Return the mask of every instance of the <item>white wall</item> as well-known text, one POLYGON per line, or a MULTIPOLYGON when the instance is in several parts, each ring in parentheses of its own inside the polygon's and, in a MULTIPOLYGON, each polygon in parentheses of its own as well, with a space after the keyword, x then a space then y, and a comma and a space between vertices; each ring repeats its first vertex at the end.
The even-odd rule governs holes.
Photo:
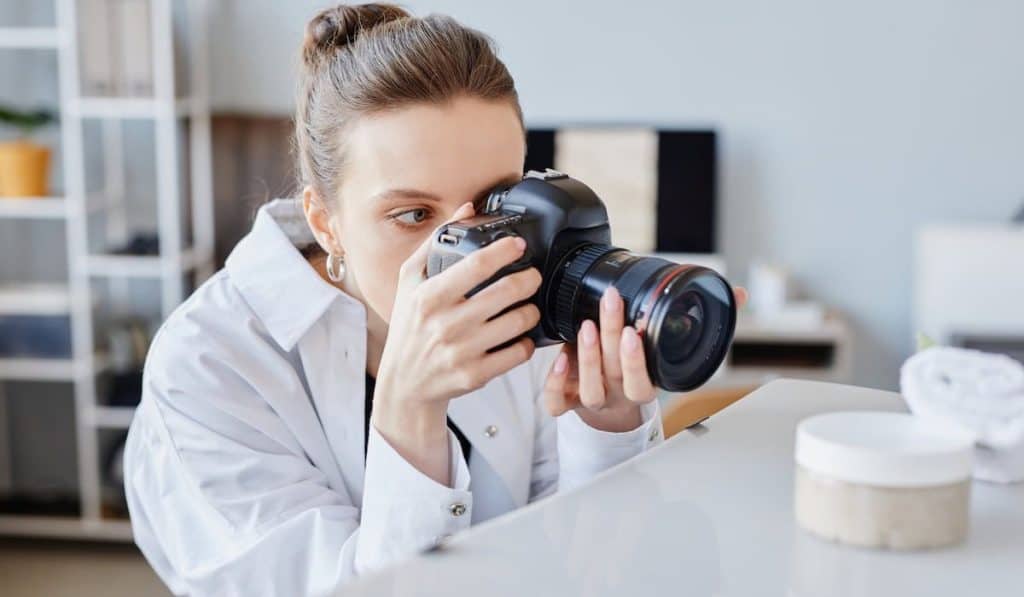
MULTIPOLYGON (((637 122, 671 125, 711 124, 721 132, 721 238, 731 272, 741 281, 752 256, 786 263, 809 293, 846 311, 856 329, 855 380, 864 385, 895 388, 899 363, 911 350, 911 247, 915 228, 926 221, 1006 220, 1024 198, 1024 5, 1015 1, 926 0, 841 2, 668 1, 592 2, 435 0, 403 3, 418 14, 445 12, 494 36, 518 86, 530 124, 637 122)), ((297 48, 306 19, 325 2, 248 0, 222 3, 216 16, 214 103, 223 110, 289 113, 297 48)))
MULTIPOLYGON (((438 0, 403 2, 417 13, 445 12, 492 35, 515 78, 530 125, 633 122, 669 125, 712 125, 721 132, 721 239, 730 270, 740 282, 752 257, 785 262, 811 295, 838 306, 852 319, 857 335, 854 381, 865 385, 895 388, 899 362, 911 351, 911 271, 913 230, 922 223, 1007 219, 1024 197, 1024 2, 1009 0, 865 0, 860 3, 776 1, 541 1, 438 0)), ((325 2, 308 0, 214 0, 213 86, 215 107, 221 111, 290 114, 297 51, 306 19, 325 2)), ((49 251, 64 251, 60 232, 39 227, 1 230, 1 278, 61 277, 60 272, 40 272, 49 251)), ((57 99, 53 56, 0 55, 0 100, 53 103, 57 99)), ((52 24, 48 1, 0 0, 0 24, 52 24)), ((31 475, 47 469, 74 486, 73 458, 59 471, 38 466, 30 449, 15 449, 15 473, 22 484, 53 483, 31 475)), ((22 411, 30 402, 12 398, 11 430, 33 426, 36 414, 22 411)), ((71 420, 70 401, 58 422, 50 418, 49 429, 64 429, 71 420)), ((60 140, 54 130, 45 133, 51 143, 60 140)))
MULTIPOLYGON (((1013 0, 925 0, 838 2, 677 1, 590 2, 438 0, 403 3, 418 14, 445 12, 494 36, 516 80, 530 125, 634 122, 681 126, 712 125, 721 132, 721 237, 730 272, 741 282, 752 256, 787 263, 809 294, 842 308, 854 322, 859 342, 854 364, 857 383, 894 388, 898 364, 911 349, 910 288, 912 233, 922 222, 1006 219, 1024 199, 1024 11, 1024 3, 1013 0)), ((214 5, 213 89, 215 107, 222 111, 290 114, 297 51, 305 22, 324 0, 215 0, 214 5)), ((8 55, 0 64, 3 99, 55 98, 52 58, 40 57, 39 77, 23 77, 26 65, 8 55)), ((49 3, 19 0, 1 10, 5 24, 51 21, 49 3)), ((6 259, 3 269, 25 269, 6 259)))

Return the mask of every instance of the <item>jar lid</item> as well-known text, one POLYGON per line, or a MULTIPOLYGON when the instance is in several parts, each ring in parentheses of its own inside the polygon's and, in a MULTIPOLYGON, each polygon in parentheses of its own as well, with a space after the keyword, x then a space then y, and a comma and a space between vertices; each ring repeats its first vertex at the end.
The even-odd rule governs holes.
POLYGON ((846 482, 886 487, 926 487, 960 482, 970 477, 974 438, 963 430, 939 421, 921 418, 908 413, 859 411, 822 414, 805 419, 797 426, 795 456, 797 463, 810 471, 846 482))

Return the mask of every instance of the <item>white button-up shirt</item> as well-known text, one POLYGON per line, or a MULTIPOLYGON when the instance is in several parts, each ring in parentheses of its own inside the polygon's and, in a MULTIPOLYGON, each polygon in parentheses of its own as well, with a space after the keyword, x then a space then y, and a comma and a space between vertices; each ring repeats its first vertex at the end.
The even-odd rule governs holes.
POLYGON ((661 441, 661 421, 657 401, 643 406, 641 427, 621 434, 595 430, 572 411, 556 419, 544 412, 541 387, 559 347, 538 348, 531 360, 450 403, 449 416, 473 445, 468 467, 458 441, 450 431, 451 488, 435 482, 405 461, 371 425, 364 458, 366 315, 364 305, 321 279, 296 248, 313 241, 298 200, 275 200, 260 209, 251 232, 238 243, 223 269, 208 280, 164 322, 152 343, 145 366, 143 397, 130 430, 125 456, 125 484, 136 543, 174 593, 213 595, 276 595, 329 594, 353 576, 399 561, 467 527, 553 493, 571 488, 661 441))

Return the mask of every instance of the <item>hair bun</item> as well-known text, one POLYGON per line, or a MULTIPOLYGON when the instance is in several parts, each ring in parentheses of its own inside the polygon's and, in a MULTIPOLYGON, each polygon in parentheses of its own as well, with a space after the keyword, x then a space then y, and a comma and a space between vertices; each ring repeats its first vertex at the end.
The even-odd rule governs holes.
POLYGON ((341 4, 321 11, 307 24, 303 46, 303 59, 307 65, 318 65, 322 59, 332 57, 337 50, 351 43, 363 32, 380 24, 411 16, 408 12, 395 5, 380 3, 368 3, 357 5, 341 4))

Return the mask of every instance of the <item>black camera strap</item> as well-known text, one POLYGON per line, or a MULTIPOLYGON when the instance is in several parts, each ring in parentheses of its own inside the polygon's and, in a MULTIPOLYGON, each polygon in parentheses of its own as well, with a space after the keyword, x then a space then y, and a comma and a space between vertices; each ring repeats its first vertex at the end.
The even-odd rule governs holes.
MULTIPOLYGON (((375 378, 366 372, 365 404, 364 443, 364 463, 368 445, 370 418, 372 413, 373 397, 375 386, 375 378)), ((455 435, 462 449, 462 451, 468 467, 471 452, 471 446, 468 440, 461 430, 454 424, 450 418, 447 418, 447 425, 455 435)))

